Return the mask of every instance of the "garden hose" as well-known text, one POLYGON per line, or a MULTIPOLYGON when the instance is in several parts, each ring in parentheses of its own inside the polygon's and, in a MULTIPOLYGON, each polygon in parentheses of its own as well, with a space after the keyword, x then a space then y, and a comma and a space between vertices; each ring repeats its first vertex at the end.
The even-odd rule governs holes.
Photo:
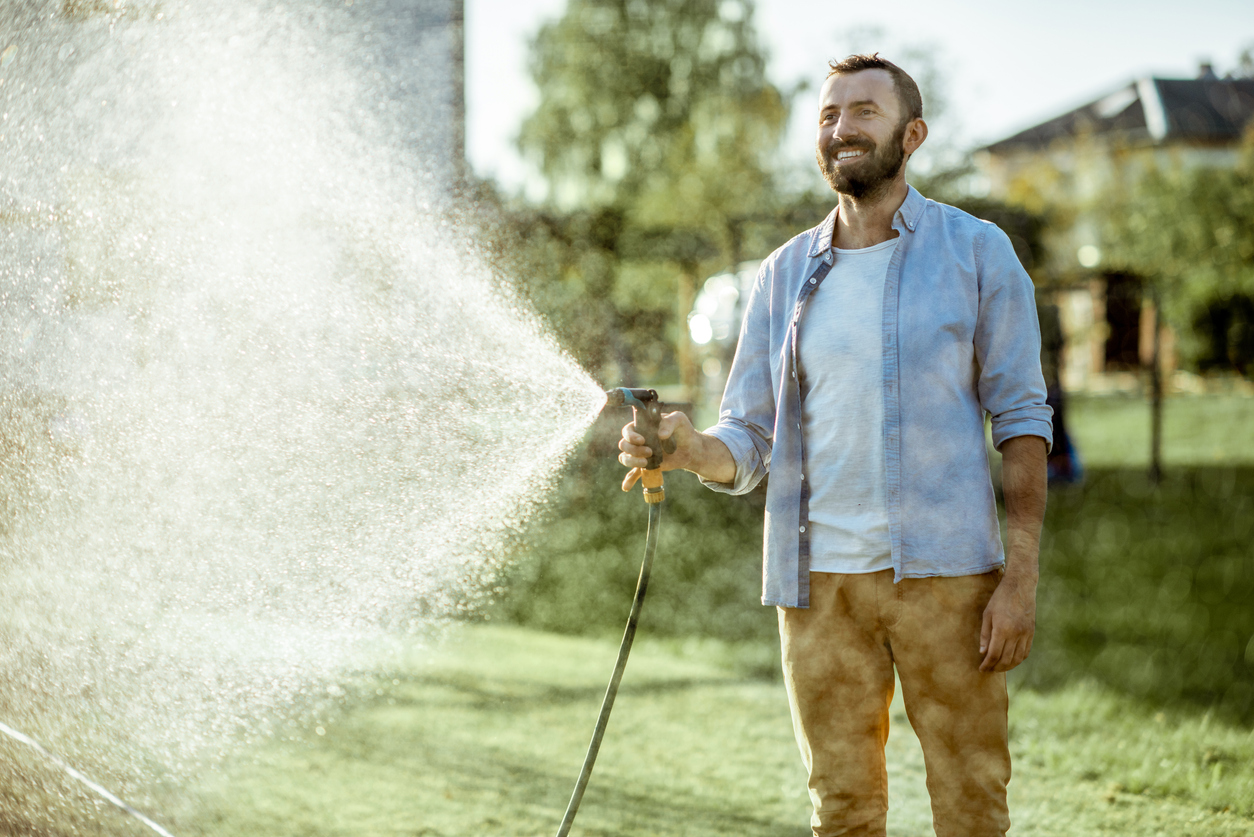
POLYGON ((126 814, 138 820, 161 837, 173 837, 169 831, 76 769, 62 757, 49 750, 37 741, 6 724, 0 723, 0 733, 35 750, 47 760, 57 766, 68 775, 83 784, 99 796, 126 814))
POLYGON ((646 475, 653 474, 656 478, 656 489, 645 488, 645 497, 648 504, 648 525, 645 550, 634 598, 613 673, 604 697, 592 738, 577 782, 556 837, 566 837, 573 823, 592 771, 633 642, 657 544, 661 506, 661 470, 645 471, 646 475))

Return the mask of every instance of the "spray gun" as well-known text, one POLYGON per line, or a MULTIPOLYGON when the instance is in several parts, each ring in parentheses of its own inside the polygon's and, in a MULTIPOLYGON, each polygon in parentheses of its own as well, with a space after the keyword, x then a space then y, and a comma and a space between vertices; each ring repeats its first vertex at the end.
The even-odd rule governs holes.
POLYGON ((651 455, 642 474, 642 484, 646 503, 653 504, 661 503, 665 496, 661 466, 665 453, 674 453, 676 446, 671 439, 661 440, 658 436, 660 417, 660 404, 657 392, 651 389, 636 389, 620 387, 606 391, 606 406, 630 405, 633 409, 635 429, 645 438, 645 443, 651 450, 651 455))

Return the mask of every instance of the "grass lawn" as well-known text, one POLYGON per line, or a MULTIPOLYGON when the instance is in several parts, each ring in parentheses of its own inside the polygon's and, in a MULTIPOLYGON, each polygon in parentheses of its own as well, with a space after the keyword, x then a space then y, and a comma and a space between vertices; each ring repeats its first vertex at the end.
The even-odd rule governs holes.
MULTIPOLYGON (((1254 408, 1254 399, 1225 396, 1180 397, 1167 400, 1162 486, 1147 484, 1148 409, 1140 398, 1073 398, 1068 419, 1090 475, 1084 485, 1052 490, 1043 545, 1038 640, 1031 660, 1012 677, 1012 834, 1078 837, 1113 834, 1254 837, 1254 408)), ((357 673, 333 715, 314 715, 256 746, 240 746, 195 783, 163 785, 138 803, 178 837, 373 837, 377 835, 542 835, 555 833, 581 763, 630 601, 643 535, 643 504, 617 493, 618 468, 595 450, 575 464, 552 503, 553 514, 530 532, 489 623, 457 627, 445 643, 409 651, 388 670, 357 673)), ((808 835, 808 802, 779 674, 774 612, 758 605, 761 497, 721 498, 682 476, 670 479, 659 556, 637 643, 574 835, 640 835, 808 835)), ((28 754, 0 742, 0 835, 140 835, 143 827, 88 798, 28 754), (15 772, 31 789, 4 780, 15 772)), ((893 837, 931 835, 921 754, 898 701, 889 749, 893 837)))
MULTIPOLYGON (((1240 395, 1180 395, 1165 398, 1163 414, 1163 466, 1187 465, 1254 464, 1254 398, 1240 395)), ((1067 421, 1085 465, 1092 467, 1141 466, 1148 462, 1150 439, 1150 408, 1146 398, 1132 395, 1108 395, 1094 396, 1072 395, 1067 400, 1067 421)))
MULTIPOLYGON (((510 627, 469 626, 432 651, 416 651, 393 672, 362 681, 363 698, 349 701, 338 716, 287 741, 275 741, 230 759, 178 808, 167 808, 166 823, 176 835, 331 837, 386 835, 542 835, 555 833, 578 771, 614 657, 616 639, 571 638, 510 627)), ((807 836, 808 804, 781 683, 738 673, 734 653, 716 641, 657 641, 642 635, 633 654, 595 771, 573 832, 580 835, 748 835, 807 836)), ((1011 790, 1014 833, 1028 835, 1254 835, 1254 736, 1211 719, 1163 714, 1090 686, 1074 685, 1048 695, 1017 688, 1012 704, 1012 741, 1017 767, 1011 790), (1191 777, 1184 784, 1169 778, 1176 773, 1191 777)), ((921 754, 898 702, 890 741, 891 833, 899 837, 931 835, 921 754)))

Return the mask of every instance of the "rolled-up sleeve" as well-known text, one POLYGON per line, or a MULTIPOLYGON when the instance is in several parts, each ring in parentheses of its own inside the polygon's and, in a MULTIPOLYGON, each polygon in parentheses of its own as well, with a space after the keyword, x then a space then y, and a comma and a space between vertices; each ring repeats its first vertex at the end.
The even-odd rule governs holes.
POLYGON ((770 303, 771 269, 767 261, 759 272, 747 301, 736 351, 721 404, 718 424, 705 431, 727 445, 736 464, 736 476, 732 483, 717 483, 702 479, 702 483, 713 490, 733 494, 743 494, 756 487, 769 470, 775 419, 775 390, 772 377, 770 303))
POLYGON ((976 357, 979 364, 978 393, 981 405, 991 416, 993 445, 998 448, 1006 439, 1027 435, 1040 436, 1052 450, 1052 410, 1046 403, 1046 393, 1040 362, 1041 337, 1032 281, 1020 263, 1007 236, 993 224, 987 224, 976 251, 979 283, 979 307, 975 336, 976 357))

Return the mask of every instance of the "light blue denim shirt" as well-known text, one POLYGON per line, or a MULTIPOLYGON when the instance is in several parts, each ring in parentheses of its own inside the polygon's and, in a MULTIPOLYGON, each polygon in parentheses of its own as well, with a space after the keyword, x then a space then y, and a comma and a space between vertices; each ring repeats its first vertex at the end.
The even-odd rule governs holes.
MULTIPOLYGON (((1051 409, 1047 406, 1040 362, 1040 336, 1032 284, 1002 230, 955 208, 926 199, 912 187, 892 223, 900 238, 885 279, 882 330, 886 496, 895 579, 976 574, 999 568, 1004 560, 984 436, 984 413, 991 415, 993 445, 1019 435, 1037 435, 1052 444, 1051 409)), ((821 285, 833 262, 832 236, 837 213, 835 209, 821 225, 792 239, 764 261, 750 294, 717 425, 708 431, 726 444, 737 463, 733 484, 704 483, 715 490, 738 494, 752 490, 769 471, 764 536, 763 605, 808 607, 810 568, 806 471, 822 463, 806 463, 797 364, 797 332, 809 296, 821 285)))

